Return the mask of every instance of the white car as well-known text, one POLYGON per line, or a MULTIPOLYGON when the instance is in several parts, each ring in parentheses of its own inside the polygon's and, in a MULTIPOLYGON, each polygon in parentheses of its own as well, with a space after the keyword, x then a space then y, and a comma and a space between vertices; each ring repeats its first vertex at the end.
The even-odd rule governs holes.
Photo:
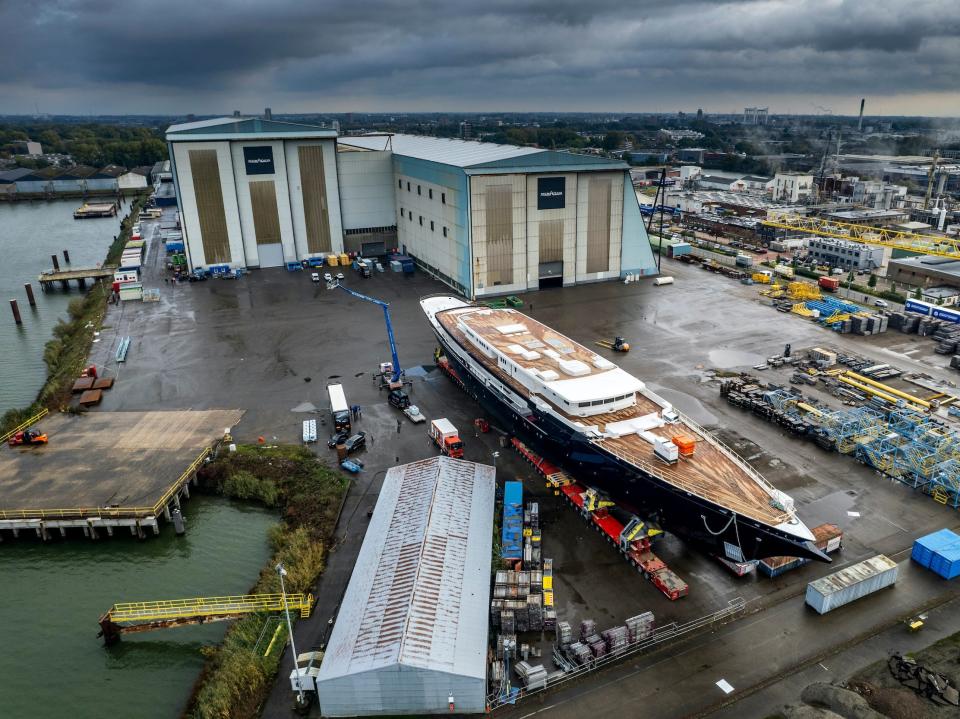
POLYGON ((314 272, 312 273, 311 274, 311 278, 312 282, 317 283, 321 282, 320 281, 320 277, 319 273, 315 272, 314 272))
POLYGON ((338 272, 336 276, 337 279, 340 280, 344 280, 345 278, 344 274, 340 272, 338 272))
POLYGON ((889 304, 885 301, 881 299, 876 299, 873 301, 873 305, 877 307, 885 308, 889 307, 889 304))
POLYGON ((333 281, 333 276, 329 273, 325 273, 323 277, 325 281, 329 283, 333 281))

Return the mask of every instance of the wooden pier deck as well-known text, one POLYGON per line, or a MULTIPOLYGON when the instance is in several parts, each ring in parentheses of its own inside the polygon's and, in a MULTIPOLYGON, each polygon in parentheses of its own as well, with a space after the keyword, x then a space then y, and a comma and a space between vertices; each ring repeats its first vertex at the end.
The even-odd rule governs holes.
POLYGON ((50 271, 41 273, 38 277, 38 281, 43 289, 47 289, 52 283, 60 282, 64 287, 68 286, 70 281, 77 281, 81 288, 87 280, 94 281, 101 279, 112 278, 117 267, 113 265, 96 268, 74 269, 50 271))
POLYGON ((94 412, 83 415, 60 414, 46 417, 34 426, 48 434, 49 445, 23 448, 0 447, 0 540, 29 529, 45 540, 55 531, 64 537, 68 528, 81 528, 86 536, 96 537, 99 529, 110 535, 116 527, 129 527, 132 533, 142 537, 147 529, 158 532, 158 517, 169 514, 171 507, 178 507, 181 493, 188 497, 190 484, 209 447, 223 436, 224 428, 233 427, 243 416, 242 410, 94 412))

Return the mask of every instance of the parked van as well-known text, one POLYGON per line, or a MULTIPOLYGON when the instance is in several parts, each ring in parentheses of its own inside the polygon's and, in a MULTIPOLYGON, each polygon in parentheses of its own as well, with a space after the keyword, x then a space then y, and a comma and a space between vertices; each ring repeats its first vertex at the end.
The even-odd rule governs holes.
POLYGON ((671 276, 662 276, 664 277, 659 277, 655 279, 653 283, 655 286, 668 285, 674 283, 674 278, 671 276))

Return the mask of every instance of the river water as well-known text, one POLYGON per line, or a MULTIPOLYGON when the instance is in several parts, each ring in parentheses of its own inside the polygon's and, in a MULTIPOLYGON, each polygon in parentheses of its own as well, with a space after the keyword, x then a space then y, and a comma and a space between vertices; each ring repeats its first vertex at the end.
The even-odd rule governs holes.
POLYGON ((161 535, 144 540, 118 536, 93 541, 74 538, 45 544, 27 538, 0 543, 0 716, 18 719, 133 717, 140 719, 170 719, 181 712, 203 663, 200 647, 220 641, 228 623, 173 628, 124 637, 119 644, 107 649, 97 637, 99 616, 115 602, 239 594, 247 592, 270 555, 266 532, 277 516, 262 509, 218 498, 194 495, 184 506, 189 531, 177 538, 170 525, 162 525, 161 535))
MULTIPOLYGON (((51 254, 57 254, 64 270, 62 250, 69 251, 72 268, 92 267, 103 261, 114 236, 118 233, 121 217, 74 220, 71 213, 81 204, 81 200, 61 200, 49 202, 17 203, 0 203, 0 334, 0 414, 12 408, 30 405, 46 378, 46 368, 42 359, 44 347, 57 320, 65 316, 69 300, 82 296, 75 284, 68 293, 58 288, 45 293, 41 292, 36 276, 51 268, 51 254), (23 319, 21 327, 14 324, 9 305, 9 299, 17 299, 23 319), (36 310, 29 307, 24 288, 24 282, 32 282, 37 304, 36 310)), ((127 202, 120 211, 124 215, 130 209, 127 202)))

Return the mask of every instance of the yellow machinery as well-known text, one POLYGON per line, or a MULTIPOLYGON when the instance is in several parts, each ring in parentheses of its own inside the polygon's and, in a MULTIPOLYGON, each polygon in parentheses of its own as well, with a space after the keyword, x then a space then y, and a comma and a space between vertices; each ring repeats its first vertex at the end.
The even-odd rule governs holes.
POLYGON ((136 633, 169 627, 234 619, 247 614, 288 610, 299 612, 302 619, 309 617, 314 599, 312 594, 297 594, 277 594, 261 594, 122 603, 115 604, 100 619, 101 635, 107 645, 115 643, 126 633, 136 633))
POLYGON ((589 512, 593 512, 603 508, 615 506, 615 503, 600 496, 594 488, 588 488, 584 493, 584 509, 589 512))
POLYGON ((918 253, 960 259, 960 237, 928 236, 882 227, 876 227, 836 221, 824 218, 783 215, 762 221, 763 225, 784 229, 885 247, 918 253))
POLYGON ((771 281, 771 274, 769 273, 760 272, 752 274, 752 279, 755 283, 764 284, 769 284, 771 281))
POLYGON ((806 301, 821 299, 822 295, 818 286, 806 282, 796 281, 788 284, 787 290, 790 299, 806 301))
POLYGON ((805 303, 801 302, 792 305, 791 312, 807 318, 813 317, 814 312, 806 307, 805 303))

